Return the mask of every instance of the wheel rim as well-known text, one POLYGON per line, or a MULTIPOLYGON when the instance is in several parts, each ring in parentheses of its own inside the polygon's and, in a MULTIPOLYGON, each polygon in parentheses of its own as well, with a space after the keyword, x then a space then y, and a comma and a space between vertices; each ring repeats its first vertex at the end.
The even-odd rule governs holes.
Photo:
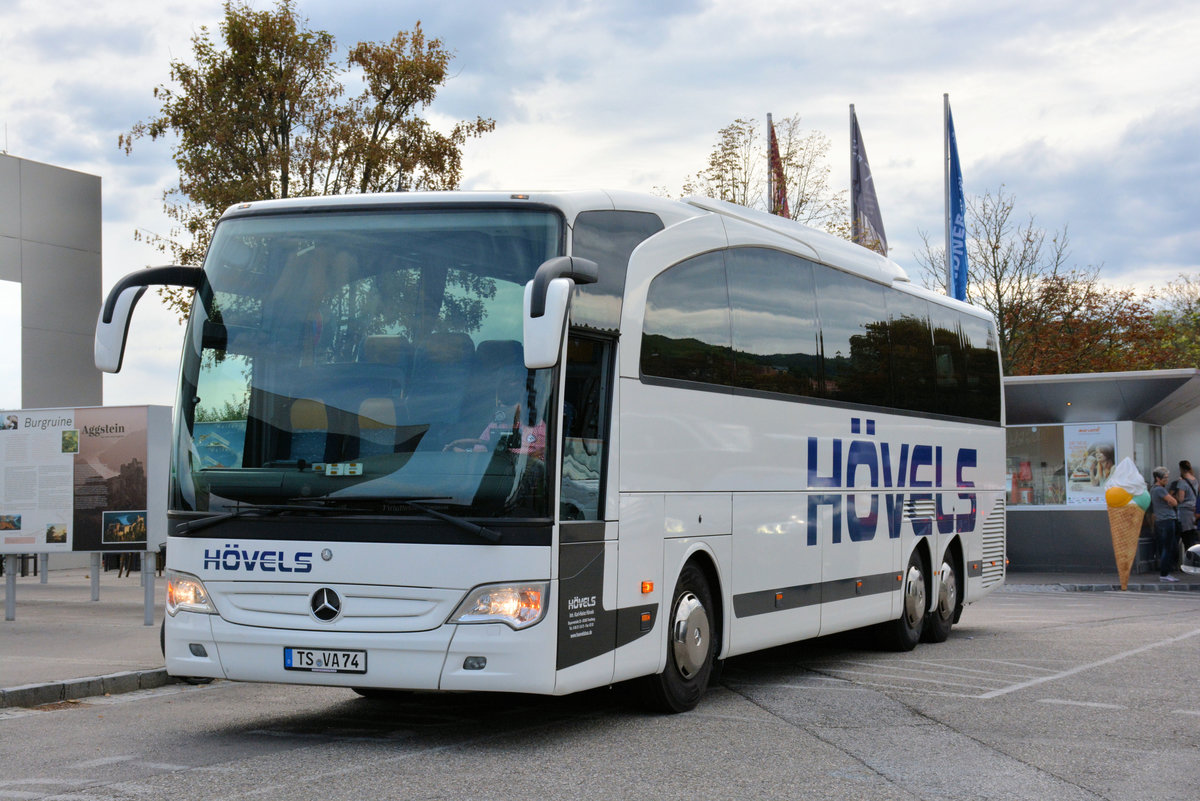
POLYGON ((679 600, 675 608, 672 627, 672 644, 675 663, 680 674, 686 679, 690 679, 700 671, 706 660, 709 647, 709 639, 710 633, 708 616, 699 598, 693 592, 686 592, 679 600))
POLYGON ((947 562, 943 562, 941 569, 941 578, 939 586, 937 614, 944 620, 949 620, 953 617, 957 604, 957 579, 953 567, 947 562))
POLYGON ((907 573, 904 600, 904 612, 906 623, 910 629, 917 630, 922 624, 926 608, 926 596, 925 583, 919 565, 910 565, 907 573))

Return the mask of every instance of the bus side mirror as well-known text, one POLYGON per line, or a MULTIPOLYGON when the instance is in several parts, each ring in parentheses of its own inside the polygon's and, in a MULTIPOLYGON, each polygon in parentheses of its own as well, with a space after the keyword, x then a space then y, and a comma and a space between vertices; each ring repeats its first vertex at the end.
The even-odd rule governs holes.
POLYGON ((553 367, 558 361, 562 346, 568 310, 574 285, 595 283, 598 279, 598 266, 595 262, 577 257, 557 257, 544 262, 538 269, 533 280, 525 287, 523 336, 526 367, 530 369, 553 367))
POLYGON ((94 362, 101 371, 115 373, 121 369, 129 325, 134 307, 149 285, 175 285, 200 289, 203 274, 202 269, 178 266, 163 266, 134 272, 121 279, 110 291, 98 317, 94 345, 94 362))

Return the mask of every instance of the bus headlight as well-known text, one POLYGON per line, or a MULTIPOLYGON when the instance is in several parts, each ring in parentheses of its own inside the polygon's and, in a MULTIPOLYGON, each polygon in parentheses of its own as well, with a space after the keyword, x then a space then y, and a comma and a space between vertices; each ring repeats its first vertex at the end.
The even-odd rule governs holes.
POLYGON ((449 622, 462 624, 502 622, 517 630, 532 626, 543 618, 549 598, 549 586, 547 582, 487 585, 473 589, 456 609, 449 622))
POLYGON ((166 610, 169 615, 174 616, 180 611, 186 611, 210 614, 217 613, 202 582, 198 578, 180 573, 170 572, 167 576, 166 610))

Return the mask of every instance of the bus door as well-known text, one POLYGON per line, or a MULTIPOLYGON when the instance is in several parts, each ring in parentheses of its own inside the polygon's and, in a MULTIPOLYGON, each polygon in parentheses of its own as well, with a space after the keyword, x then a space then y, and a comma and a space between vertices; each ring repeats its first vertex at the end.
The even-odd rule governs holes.
POLYGON ((588 686, 611 680, 619 625, 616 604, 616 523, 605 522, 605 500, 610 437, 610 412, 613 391, 614 341, 572 333, 568 339, 562 406, 562 444, 559 462, 559 516, 560 522, 557 663, 559 674, 556 691, 565 692, 573 685, 588 686))

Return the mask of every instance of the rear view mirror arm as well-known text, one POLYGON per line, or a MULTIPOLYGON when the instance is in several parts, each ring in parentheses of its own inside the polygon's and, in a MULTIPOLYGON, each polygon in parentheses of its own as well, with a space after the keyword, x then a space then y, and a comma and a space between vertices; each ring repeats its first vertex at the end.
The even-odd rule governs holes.
POLYGON ((201 268, 170 265, 135 271, 124 277, 110 290, 97 320, 94 347, 94 358, 97 368, 103 371, 115 373, 120 371, 133 308, 150 285, 174 285, 192 288, 203 293, 208 292, 201 268))
POLYGON ((203 272, 200 268, 173 265, 153 267, 133 272, 120 279, 109 292, 104 305, 101 319, 103 323, 111 323, 118 298, 123 291, 131 287, 147 287, 153 285, 174 285, 197 289, 201 287, 203 272))
POLYGON ((579 257, 562 256, 550 259, 540 265, 534 276, 531 298, 531 316, 537 318, 544 315, 547 287, 553 279, 561 277, 572 279, 576 285, 597 283, 599 268, 596 262, 579 257))

